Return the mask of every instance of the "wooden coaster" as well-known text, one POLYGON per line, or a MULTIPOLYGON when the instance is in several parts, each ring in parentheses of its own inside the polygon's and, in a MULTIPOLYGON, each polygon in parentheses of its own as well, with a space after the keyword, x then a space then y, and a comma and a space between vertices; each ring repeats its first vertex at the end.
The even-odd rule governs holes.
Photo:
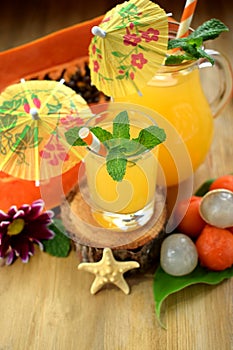
POLYGON ((156 189, 155 200, 155 208, 153 216, 148 223, 141 228, 128 232, 114 232, 110 230, 102 228, 94 219, 90 207, 83 197, 83 193, 79 189, 78 184, 68 195, 61 205, 61 217, 70 237, 74 241, 80 261, 96 261, 101 260, 103 248, 108 247, 112 249, 115 257, 120 260, 133 260, 138 261, 144 270, 151 266, 152 262, 158 258, 160 249, 161 243, 165 236, 164 227, 166 222, 167 212, 165 202, 165 194, 163 188, 158 186, 156 189))

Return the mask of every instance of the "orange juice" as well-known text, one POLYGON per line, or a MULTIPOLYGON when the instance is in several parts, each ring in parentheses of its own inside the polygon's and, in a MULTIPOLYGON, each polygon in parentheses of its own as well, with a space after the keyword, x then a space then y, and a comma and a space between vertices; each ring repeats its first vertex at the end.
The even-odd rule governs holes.
MULTIPOLYGON (((121 181, 115 181, 109 174, 106 166, 108 153, 105 155, 101 155, 90 150, 86 155, 84 160, 86 181, 88 190, 88 196, 86 199, 90 206, 94 219, 103 227, 120 231, 127 231, 139 228, 149 221, 154 212, 155 194, 156 190, 158 161, 157 156, 160 145, 155 147, 151 150, 145 148, 137 153, 139 145, 138 143, 133 144, 132 139, 137 138, 141 130, 151 126, 156 126, 154 120, 146 114, 139 111, 135 106, 123 104, 118 104, 110 103, 107 108, 101 113, 95 115, 87 124, 87 126, 98 126, 114 134, 113 127, 113 122, 120 111, 127 111, 130 128, 130 143, 128 148, 127 143, 127 139, 115 137, 107 142, 114 155, 114 146, 118 150, 122 148, 124 156, 127 161, 126 166, 125 173, 121 181)), ((119 166, 117 160, 114 166, 119 166)))
POLYGON ((126 214, 133 213, 143 208, 154 199, 155 189, 156 183, 157 163, 155 156, 152 152, 146 151, 145 153, 134 157, 130 157, 127 164, 125 176, 121 182, 114 181, 108 173, 107 171, 105 158, 89 152, 85 159, 85 163, 88 185, 90 193, 94 206, 101 208, 105 211, 126 214))
POLYGON ((151 108, 159 113, 161 117, 156 119, 159 125, 164 128, 167 136, 166 141, 160 146, 159 161, 165 174, 167 185, 174 185, 189 177, 193 171, 202 163, 209 149, 211 143, 213 131, 213 120, 210 108, 202 89, 199 74, 199 70, 195 64, 190 64, 185 66, 171 67, 167 66, 163 67, 145 87, 141 88, 142 96, 140 96, 136 93, 122 98, 115 99, 116 102, 130 102, 151 108))

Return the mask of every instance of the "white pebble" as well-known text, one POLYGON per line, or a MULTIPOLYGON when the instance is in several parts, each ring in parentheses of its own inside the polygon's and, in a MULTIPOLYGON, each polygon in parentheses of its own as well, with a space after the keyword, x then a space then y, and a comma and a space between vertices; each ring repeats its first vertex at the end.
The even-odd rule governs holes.
POLYGON ((215 190, 208 192, 206 196, 204 196, 201 202, 200 207, 200 213, 204 220, 211 225, 221 228, 225 228, 233 226, 233 193, 230 191, 222 189, 224 190, 215 190))
POLYGON ((160 260, 161 266, 164 270, 167 273, 174 276, 182 276, 190 273, 194 270, 197 265, 198 261, 198 255, 196 247, 192 240, 187 236, 178 232, 167 237, 163 242, 161 248, 160 260))

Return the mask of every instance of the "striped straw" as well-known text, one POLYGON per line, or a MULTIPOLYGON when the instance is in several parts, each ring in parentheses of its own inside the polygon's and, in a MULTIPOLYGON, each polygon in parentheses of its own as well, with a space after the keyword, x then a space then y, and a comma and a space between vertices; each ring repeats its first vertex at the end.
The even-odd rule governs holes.
POLYGON ((91 150, 100 155, 105 156, 107 153, 105 146, 100 141, 87 127, 82 127, 79 131, 79 137, 88 145, 91 150))
POLYGON ((198 0, 186 0, 186 2, 182 16, 180 21, 180 25, 177 34, 177 38, 180 38, 188 36, 190 24, 191 24, 192 18, 196 7, 197 1, 198 0))

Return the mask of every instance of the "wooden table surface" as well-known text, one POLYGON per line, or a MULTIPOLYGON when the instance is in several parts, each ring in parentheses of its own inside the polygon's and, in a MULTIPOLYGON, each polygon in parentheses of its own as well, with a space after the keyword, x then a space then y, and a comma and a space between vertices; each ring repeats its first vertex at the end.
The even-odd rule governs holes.
MULTIPOLYGON (((233 302, 232 297, 233 279, 225 281, 217 286, 197 285, 185 289, 169 297, 163 304, 162 317, 167 326, 167 331, 161 328, 155 317, 151 275, 130 279, 131 294, 126 296, 118 288, 110 287, 93 296, 88 292, 94 276, 86 272, 77 270, 78 260, 74 251, 66 258, 54 258, 38 250, 27 265, 18 260, 11 267, 3 267, 0 272, 0 327, 1 331, 0 342, 0 350, 46 350, 147 350, 151 349, 162 350, 233 350, 233 302)), ((0 31, 0 49, 2 50, 16 46, 35 39, 51 32, 104 13, 118 1, 88 1, 88 6, 82 1, 38 1, 30 1, 4 2, 1 12, 0 31)), ((215 135, 211 149, 205 161, 195 173, 195 188, 208 178, 222 175, 233 171, 233 122, 233 106, 232 101, 215 121, 215 135)), ((232 62, 233 56, 232 27, 233 4, 222 0, 210 1, 199 0, 192 25, 195 27, 211 17, 219 18, 232 30, 211 43, 212 47, 225 53, 232 62)), ((162 1, 158 3, 178 19, 181 13, 184 1, 177 1, 175 6, 168 1, 162 1)))

